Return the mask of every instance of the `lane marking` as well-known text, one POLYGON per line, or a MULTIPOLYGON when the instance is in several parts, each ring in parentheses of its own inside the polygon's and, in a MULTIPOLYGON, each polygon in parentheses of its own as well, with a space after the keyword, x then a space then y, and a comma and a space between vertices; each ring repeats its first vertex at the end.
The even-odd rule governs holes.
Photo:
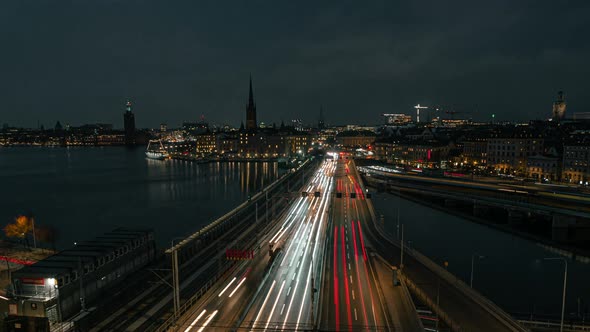
POLYGON ((287 294, 287 298, 289 296, 291 289, 291 287, 289 287, 287 294))
POLYGON ((352 291, 352 297, 354 301, 355 299, 355 294, 353 289, 352 291))
POLYGON ((358 320, 356 308, 354 308, 355 321, 356 320, 358 320))
POLYGON ((282 306, 282 308, 280 312, 280 315, 282 315, 285 307, 285 302, 282 306))

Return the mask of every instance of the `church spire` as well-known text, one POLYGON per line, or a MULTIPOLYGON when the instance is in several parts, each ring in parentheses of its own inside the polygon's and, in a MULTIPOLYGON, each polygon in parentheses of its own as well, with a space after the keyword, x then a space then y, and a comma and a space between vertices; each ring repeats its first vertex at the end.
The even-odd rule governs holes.
POLYGON ((256 130, 257 128, 256 113, 256 106, 254 102, 252 83, 252 77, 250 74, 249 85, 249 97, 248 104, 246 110, 246 130, 256 130))
POLYGON ((254 106, 254 101, 252 85, 252 77, 250 73, 249 84, 249 103, 248 105, 254 106))

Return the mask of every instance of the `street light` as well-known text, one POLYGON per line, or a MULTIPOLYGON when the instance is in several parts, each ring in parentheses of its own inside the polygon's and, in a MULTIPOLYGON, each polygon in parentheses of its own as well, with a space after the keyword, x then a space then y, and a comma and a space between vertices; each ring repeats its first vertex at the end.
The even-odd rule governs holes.
POLYGON ((560 332, 563 332, 564 315, 565 307, 566 292, 567 278, 567 274, 568 266, 567 261, 565 258, 561 257, 551 257, 549 258, 542 258, 545 260, 561 260, 565 263, 564 276, 563 286, 562 303, 561 323, 560 324, 560 332))
POLYGON ((482 259, 486 257, 481 255, 480 255, 477 253, 472 253, 471 262, 471 270, 470 283, 470 287, 473 288, 474 269, 474 264, 475 258, 482 259))

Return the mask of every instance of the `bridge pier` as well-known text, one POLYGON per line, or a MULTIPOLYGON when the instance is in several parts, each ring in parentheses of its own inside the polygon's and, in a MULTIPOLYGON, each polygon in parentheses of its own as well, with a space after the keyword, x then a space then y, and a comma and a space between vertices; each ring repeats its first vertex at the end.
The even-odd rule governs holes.
POLYGON ((564 216, 554 215, 552 219, 552 240, 559 242, 568 242, 570 238, 570 227, 576 223, 575 218, 564 216))
POLYGON ((480 204, 474 202, 473 207, 473 215, 476 217, 483 217, 488 215, 490 211, 490 208, 487 206, 480 204))
POLYGON ((449 208, 453 208, 457 206, 458 205, 458 201, 453 199, 448 199, 448 198, 444 200, 444 206, 449 208))
POLYGON ((508 223, 511 225, 519 224, 522 223, 525 218, 525 216, 523 212, 515 210, 508 210, 508 223))

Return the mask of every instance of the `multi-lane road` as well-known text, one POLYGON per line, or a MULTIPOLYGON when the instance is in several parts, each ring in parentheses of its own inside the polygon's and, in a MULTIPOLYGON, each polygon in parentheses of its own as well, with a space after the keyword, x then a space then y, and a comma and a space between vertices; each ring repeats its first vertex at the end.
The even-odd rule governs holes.
POLYGON ((322 312, 319 327, 326 330, 361 331, 389 330, 390 322, 380 298, 374 271, 371 268, 363 234, 363 228, 368 219, 369 214, 366 205, 365 196, 352 173, 347 160, 339 160, 335 174, 336 192, 343 195, 333 200, 333 217, 329 225, 327 244, 329 248, 327 258, 330 262, 324 270, 325 278, 323 286, 322 312))
POLYGON ((391 279, 383 280, 383 273, 379 274, 373 266, 368 241, 364 234, 371 217, 365 196, 358 182, 354 166, 347 159, 335 161, 325 160, 303 189, 304 193, 291 194, 294 199, 290 208, 274 224, 259 232, 259 248, 252 259, 241 261, 202 300, 191 313, 181 318, 179 332, 214 330, 271 331, 315 330, 338 331, 392 331, 411 326, 407 331, 414 331, 415 322, 404 325, 401 312, 410 312, 414 309, 408 296, 391 291, 391 279), (385 299, 384 289, 388 286, 391 294, 399 294, 385 299))
POLYGON ((297 197, 288 211, 275 226, 265 231, 261 236, 259 249, 252 260, 243 261, 208 297, 192 314, 181 318, 182 325, 179 331, 199 331, 215 329, 222 330, 239 327, 260 330, 273 329, 304 329, 312 325, 312 287, 314 280, 320 276, 320 257, 323 249, 332 181, 335 166, 333 162, 325 161, 304 189, 312 195, 304 197, 297 197), (276 251, 272 259, 269 250, 276 251), (320 197, 315 197, 314 192, 320 192, 320 197))

